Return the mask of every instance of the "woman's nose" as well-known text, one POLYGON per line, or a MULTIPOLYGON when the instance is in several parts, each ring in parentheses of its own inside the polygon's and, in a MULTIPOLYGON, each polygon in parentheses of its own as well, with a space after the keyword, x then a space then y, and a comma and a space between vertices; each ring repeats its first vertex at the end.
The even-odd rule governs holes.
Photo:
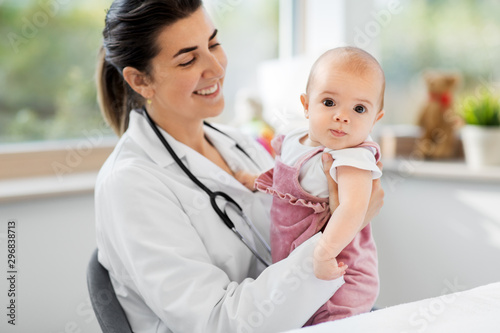
POLYGON ((209 54, 204 75, 205 78, 220 78, 224 77, 225 73, 225 62, 226 64, 225 56, 218 56, 215 54, 209 54))

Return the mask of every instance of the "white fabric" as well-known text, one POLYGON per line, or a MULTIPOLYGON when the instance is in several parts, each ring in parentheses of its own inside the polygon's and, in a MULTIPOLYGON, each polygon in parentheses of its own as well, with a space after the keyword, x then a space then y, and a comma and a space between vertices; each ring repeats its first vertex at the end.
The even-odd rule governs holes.
MULTIPOLYGON (((96 186, 96 228, 100 262, 108 269, 119 300, 129 319, 135 333, 170 332, 275 332, 300 327, 343 283, 343 278, 332 281, 316 280, 312 271, 312 254, 317 236, 306 242, 286 259, 262 271, 253 255, 224 224, 211 207, 207 195, 185 176, 165 149, 141 114, 132 111, 128 130, 122 137, 99 173, 96 186)), ((206 158, 161 131, 185 164, 212 191, 223 191, 236 200, 264 235, 269 238, 269 214, 271 197, 259 192, 250 191, 206 158)), ((243 147, 258 164, 258 168, 234 146, 236 142, 209 128, 205 128, 206 134, 232 168, 259 173, 273 166, 273 160, 260 145, 230 128, 220 127, 243 147)))
MULTIPOLYGON (((359 148, 348 148, 336 150, 326 148, 324 151, 330 153, 334 159, 334 161, 330 170, 330 174, 335 181, 337 181, 337 167, 342 166, 350 166, 365 170, 372 171, 372 178, 375 179, 382 177, 382 173, 376 164, 375 153, 373 148, 359 148)), ((303 189, 314 196, 325 198, 329 195, 327 182, 323 171, 321 154, 317 154, 303 165, 299 174, 299 181, 303 189)), ((318 148, 301 144, 300 139, 304 137, 308 132, 307 128, 299 128, 287 134, 282 144, 281 153, 281 161, 289 166, 293 166, 301 157, 318 148)), ((370 135, 366 141, 373 141, 370 135)))
POLYGON ((351 317, 337 321, 324 323, 319 325, 291 331, 287 333, 325 333, 338 332, 361 333, 415 333, 419 332, 432 333, 468 333, 472 332, 491 333, 496 333, 500 331, 500 282, 479 287, 465 291, 386 308, 372 312, 351 317))

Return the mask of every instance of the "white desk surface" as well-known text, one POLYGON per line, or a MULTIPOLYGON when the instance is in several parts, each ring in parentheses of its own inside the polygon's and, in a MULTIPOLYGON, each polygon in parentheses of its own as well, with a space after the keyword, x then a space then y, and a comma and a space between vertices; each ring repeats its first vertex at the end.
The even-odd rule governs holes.
POLYGON ((290 331, 286 333, 329 333, 333 332, 358 333, 404 333, 408 332, 437 333, 465 333, 476 332, 487 333, 500 332, 500 282, 498 282, 469 290, 390 307, 372 312, 332 322, 325 323, 310 327, 290 331))

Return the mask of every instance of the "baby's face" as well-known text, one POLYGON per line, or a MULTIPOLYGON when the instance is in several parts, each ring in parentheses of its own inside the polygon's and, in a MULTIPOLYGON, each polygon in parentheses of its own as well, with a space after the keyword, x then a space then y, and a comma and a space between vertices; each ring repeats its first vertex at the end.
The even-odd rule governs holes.
POLYGON ((361 75, 355 75, 346 70, 326 66, 316 71, 313 83, 309 89, 309 94, 300 96, 304 105, 306 117, 309 121, 309 136, 306 144, 314 146, 323 146, 333 149, 341 149, 355 146, 365 141, 377 121, 382 117, 384 112, 380 110, 382 91, 382 81, 379 73, 374 70, 367 71, 361 75))

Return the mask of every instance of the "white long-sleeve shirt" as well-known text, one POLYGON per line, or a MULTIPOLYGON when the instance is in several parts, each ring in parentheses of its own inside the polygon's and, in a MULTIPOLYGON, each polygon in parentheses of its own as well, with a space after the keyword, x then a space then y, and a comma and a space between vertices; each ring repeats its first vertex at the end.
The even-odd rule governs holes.
MULTIPOLYGON (((108 270, 118 298, 129 320, 134 332, 189 332, 276 332, 301 327, 318 308, 327 301, 343 283, 343 278, 331 281, 323 281, 315 278, 312 268, 312 255, 317 237, 312 238, 296 249, 291 256, 264 270, 244 244, 229 230, 212 208, 207 195, 183 173, 158 139, 143 116, 134 110, 131 114, 129 127, 100 171, 95 192, 97 241, 99 252, 99 260, 108 270)), ((195 176, 213 191, 223 191, 235 199, 265 237, 269 237, 269 211, 272 197, 258 192, 251 192, 212 162, 160 130, 175 151, 195 176)), ((205 127, 206 135, 218 150, 232 169, 259 173, 274 166, 271 157, 257 143, 232 129, 218 126, 233 139, 205 127), (235 147, 237 141, 260 167, 256 166, 235 147)), ((235 218, 234 224, 248 238, 252 237, 235 218)))

